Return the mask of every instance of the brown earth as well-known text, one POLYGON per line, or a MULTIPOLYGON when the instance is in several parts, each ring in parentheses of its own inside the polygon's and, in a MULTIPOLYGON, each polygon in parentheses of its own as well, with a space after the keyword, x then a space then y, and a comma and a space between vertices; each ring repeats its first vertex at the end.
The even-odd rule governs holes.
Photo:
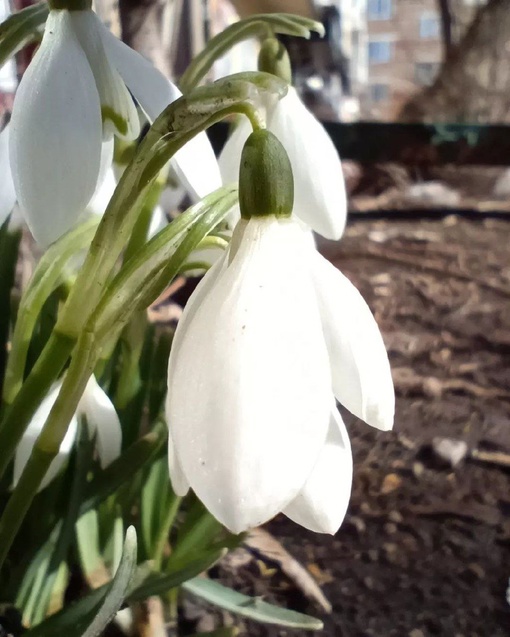
POLYGON ((330 637, 504 637, 510 635, 510 607, 505 598, 510 571, 510 223, 487 219, 476 223, 451 216, 441 221, 353 221, 342 243, 321 243, 322 252, 357 284, 374 311, 389 349, 397 395, 395 430, 391 434, 375 431, 347 416, 355 460, 353 495, 347 519, 335 537, 314 535, 280 516, 267 529, 315 576, 332 605, 332 613, 324 615, 266 558, 232 570, 221 566, 214 574, 237 590, 323 618, 325 626, 323 633, 308 633, 242 622, 242 634, 264 637, 311 635, 330 637), (431 443, 441 437, 467 443, 467 454, 455 468, 439 458, 431 443))

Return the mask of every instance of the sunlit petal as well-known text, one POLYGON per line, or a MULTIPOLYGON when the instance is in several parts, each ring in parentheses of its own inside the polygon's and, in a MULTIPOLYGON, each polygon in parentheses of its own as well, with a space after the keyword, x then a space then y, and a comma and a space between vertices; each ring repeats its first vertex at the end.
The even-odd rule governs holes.
POLYGON ((288 154, 291 162, 294 178, 295 195, 294 200, 294 214, 321 235, 330 239, 338 239, 343 234, 347 213, 346 192, 340 159, 331 139, 323 127, 301 101, 294 88, 290 87, 287 95, 278 102, 268 117, 268 128, 280 139, 288 154))
POLYGON ((106 467, 120 455, 122 442, 122 428, 116 410, 110 399, 97 382, 94 376, 91 376, 77 409, 77 414, 85 416, 90 432, 96 434, 96 442, 99 459, 102 467, 106 467))
POLYGON ((140 130, 139 119, 134 102, 124 82, 116 68, 111 64, 106 53, 101 34, 105 28, 98 16, 93 11, 85 10, 83 11, 70 11, 70 18, 77 37, 89 61, 95 80, 100 99, 103 124, 103 128, 106 138, 115 134, 124 139, 131 140, 138 138, 140 130))
MULTIPOLYGON (((239 532, 270 519, 295 497, 313 468, 326 436, 330 412, 331 386, 329 363, 316 307, 301 301, 313 292, 305 263, 301 257, 303 232, 291 222, 265 218, 244 222, 244 233, 230 265, 222 270, 214 284, 198 305, 194 304, 186 321, 183 315, 178 330, 184 332, 170 360, 167 415, 179 461, 194 491, 212 513, 233 532, 239 532), (285 454, 285 468, 282 472, 281 454, 285 454)), ((210 271, 213 279, 224 264, 224 259, 210 271)))
POLYGON ((350 444, 347 431, 335 405, 332 411, 328 433, 325 444, 309 477, 298 495, 282 512, 293 521, 314 532, 334 534, 339 528, 342 523, 346 513, 351 493, 353 464, 350 444))
POLYGON ((316 251, 310 250, 310 263, 332 369, 333 391, 336 397, 347 409, 370 425, 388 431, 393 425, 395 398, 393 385, 388 357, 380 331, 368 306, 357 289, 344 275, 316 251))
POLYGON ((94 193, 99 173, 102 133, 101 114, 97 90, 90 66, 70 24, 69 11, 50 11, 42 43, 24 75, 16 95, 11 122, 10 149, 12 175, 19 203, 34 237, 43 244, 49 244, 72 227, 94 193))
POLYGON ((0 134, 0 226, 12 211, 16 201, 16 195, 12 178, 9 156, 9 133, 10 127, 8 124, 0 134))

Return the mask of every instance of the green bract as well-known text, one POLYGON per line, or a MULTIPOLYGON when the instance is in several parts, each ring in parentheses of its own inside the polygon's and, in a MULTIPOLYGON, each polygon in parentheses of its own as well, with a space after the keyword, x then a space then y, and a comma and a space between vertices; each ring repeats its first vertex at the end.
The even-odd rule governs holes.
POLYGON ((247 219, 273 215, 277 217, 291 217, 294 195, 294 186, 291 166, 287 153, 275 135, 263 129, 252 133, 246 142, 242 152, 239 179, 239 201, 242 218, 247 219))

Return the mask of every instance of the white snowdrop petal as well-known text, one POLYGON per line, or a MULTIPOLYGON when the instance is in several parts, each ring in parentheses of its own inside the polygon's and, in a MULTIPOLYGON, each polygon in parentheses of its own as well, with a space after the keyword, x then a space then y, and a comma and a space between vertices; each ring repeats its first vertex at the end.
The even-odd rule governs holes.
POLYGON ((205 132, 201 132, 191 139, 172 157, 171 164, 181 182, 193 200, 197 201, 222 186, 222 181, 217 161, 213 149, 205 132))
POLYGON ((107 395, 97 382, 94 376, 91 376, 78 406, 77 413, 85 417, 91 434, 96 433, 96 442, 99 459, 102 467, 106 467, 120 455, 122 443, 122 431, 120 421, 114 406, 107 395))
POLYGON ((168 438, 168 462, 170 479, 173 490, 177 496, 183 497, 188 493, 190 486, 186 478, 178 459, 172 437, 169 431, 168 438))
MULTIPOLYGON (((153 122, 168 105, 183 95, 179 89, 172 83, 146 59, 119 40, 104 28, 103 40, 110 58, 150 121, 153 122)), ((175 154, 171 161, 172 166, 193 200, 199 200, 222 185, 218 165, 211 145, 205 133, 200 133, 175 154)))
POLYGON ((16 202, 16 195, 12 178, 9 157, 9 135, 10 127, 8 124, 0 134, 0 226, 4 222, 13 209, 16 202))
POLYGON ((168 386, 169 390, 166 401, 166 418, 169 431, 168 436, 168 460, 170 477, 174 491, 178 495, 184 496, 190 488, 179 461, 176 452, 172 434, 172 422, 170 414, 170 403, 169 398, 170 388, 172 384, 171 374, 175 373, 175 363, 184 336, 186 332, 186 326, 190 324, 196 312, 212 289, 225 266, 225 257, 219 261, 206 273, 189 299, 185 307, 173 339, 170 353, 168 386))
POLYGON ((106 53, 101 34, 105 28, 98 16, 92 10, 70 11, 72 24, 79 41, 89 61, 95 80, 100 100, 104 134, 107 139, 114 134, 126 140, 133 140, 137 138, 140 132, 139 117, 133 100, 124 82, 116 68, 111 64, 106 53))
POLYGON ((324 446, 311 473, 298 495, 283 511, 285 515, 298 524, 314 532, 335 534, 340 527, 347 511, 352 485, 353 464, 351 448, 346 428, 337 409, 335 404, 332 411, 328 433, 324 446))
POLYGON ((148 231, 148 239, 150 239, 154 236, 160 231, 168 225, 168 221, 164 212, 161 206, 157 205, 153 211, 151 220, 148 231))
POLYGON ((223 182, 226 185, 233 183, 237 184, 239 180, 240 161, 243 148, 245 143, 252 131, 251 125, 247 118, 243 116, 241 120, 238 122, 223 148, 218 161, 223 182))
POLYGON ((331 363, 333 383, 333 391, 337 400, 355 415, 370 425, 383 430, 392 429, 395 404, 395 396, 388 357, 381 333, 369 307, 353 284, 338 270, 316 251, 310 250, 310 265, 314 281, 326 341, 331 363))
POLYGON ((144 112, 152 123, 162 111, 172 102, 179 98, 182 94, 177 87, 173 84, 149 61, 117 38, 105 27, 100 31, 108 58, 119 73, 144 112))
POLYGON ((72 227, 94 193, 99 173, 102 133, 101 114, 97 90, 90 66, 70 24, 69 11, 50 11, 42 43, 24 75, 16 95, 11 122, 10 147, 11 168, 19 204, 35 238, 42 244, 49 244, 72 227))
MULTIPOLYGON (((187 318, 183 315, 178 329, 184 332, 170 360, 167 413, 178 458, 192 488, 212 514, 233 532, 240 532, 269 520, 296 496, 311 471, 325 440, 330 412, 331 380, 328 360, 316 305, 305 300, 314 298, 309 275, 301 257, 303 234, 292 222, 267 218, 248 221, 234 258, 222 271, 199 305, 195 304, 187 318)), ((213 279, 223 263, 224 259, 211 270, 213 279)))
MULTIPOLYGON (((58 397, 61 387, 61 383, 57 383, 39 405, 39 407, 32 418, 17 448, 14 460, 13 481, 13 487, 17 484, 32 452, 35 443, 44 426, 52 408, 58 397)), ((77 422, 74 416, 60 447, 58 454, 52 462, 40 485, 39 491, 48 485, 58 474, 67 460, 75 440, 77 431, 77 422)))
POLYGON ((287 151, 293 169, 295 193, 293 213, 318 233, 329 239, 339 239, 343 233, 346 221, 347 209, 345 186, 340 159, 332 141, 322 125, 303 104, 293 87, 289 87, 288 94, 277 103, 268 116, 268 127, 279 139, 287 151))

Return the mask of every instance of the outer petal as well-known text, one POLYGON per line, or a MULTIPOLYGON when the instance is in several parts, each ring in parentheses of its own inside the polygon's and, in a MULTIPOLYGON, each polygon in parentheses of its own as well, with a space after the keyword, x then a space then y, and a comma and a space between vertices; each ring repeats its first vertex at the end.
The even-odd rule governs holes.
MULTIPOLYGON (((13 486, 16 486, 20 478, 24 468, 30 456, 35 443, 48 417, 51 410, 59 395, 61 384, 55 386, 41 403, 28 426, 20 443, 17 448, 14 461, 13 486)), ((52 462, 38 490, 40 490, 47 486, 58 474, 67 460, 75 440, 77 431, 77 422, 76 417, 73 417, 67 432, 61 445, 58 454, 52 462)))
POLYGON ((117 183, 112 163, 113 159, 114 143, 113 138, 103 143, 101 155, 100 170, 96 190, 92 198, 87 205, 87 211, 92 214, 103 215, 116 187, 117 183))
POLYGON ((392 429, 395 404, 394 390, 388 357, 380 331, 368 306, 359 292, 345 276, 316 251, 310 250, 310 263, 322 320, 324 332, 331 362, 334 395, 347 409, 370 425, 383 430, 392 429))
POLYGON ((42 43, 20 84, 15 100, 11 122, 10 154, 13 177, 19 203, 26 216, 28 225, 36 239, 43 244, 48 244, 70 229, 93 195, 99 174, 102 132, 100 105, 93 75, 86 57, 71 27, 68 11, 50 11, 42 43))
POLYGON ((350 443, 345 426, 335 404, 331 416, 329 429, 325 444, 313 469, 304 486, 298 495, 282 512, 293 521, 314 532, 335 534, 342 523, 346 513, 350 497, 352 482, 353 464, 350 443))
POLYGON ((90 433, 97 432, 97 448, 101 466, 105 468, 120 455, 122 442, 122 431, 119 419, 114 406, 107 395, 97 382, 94 376, 91 376, 77 409, 77 414, 85 416, 90 433))
POLYGON ((169 473, 172 487, 176 495, 183 497, 188 493, 190 486, 183 471, 177 456, 171 433, 169 430, 168 439, 168 459, 169 473))
POLYGON ((72 24, 79 41, 89 61, 95 80, 101 103, 101 108, 103 120, 103 130, 108 138, 117 133, 119 137, 129 140, 136 139, 140 132, 139 117, 133 100, 123 80, 118 72, 110 62, 104 48, 102 32, 105 28, 98 16, 92 10, 70 11, 72 24))
POLYGON ((268 119, 268 127, 280 140, 287 151, 293 169, 295 190, 294 214, 324 237, 331 239, 339 239, 343 233, 346 221, 347 208, 345 187, 340 159, 329 136, 323 127, 301 101, 294 88, 290 87, 287 95, 276 104, 268 119))
POLYGON ((184 332, 170 358, 167 412, 178 457, 194 491, 212 513, 233 532, 239 532, 270 519, 296 496, 312 469, 326 437, 330 410, 330 371, 319 319, 313 296, 309 275, 301 257, 303 234, 292 222, 267 218, 248 221, 235 256, 197 308, 191 307, 191 316, 179 326, 184 332))
POLYGON ((9 132, 10 128, 8 124, 0 134, 0 226, 4 222, 13 209, 16 201, 16 196, 11 171, 9 157, 9 132))
MULTIPOLYGON (((218 262, 206 273, 189 299, 185 307, 173 339, 169 363, 168 384, 169 388, 173 386, 173 374, 180 373, 175 367, 175 362, 188 326, 203 302, 213 288, 218 278, 225 267, 225 258, 218 262)), ((170 404, 169 395, 167 395, 166 406, 166 417, 169 430, 168 437, 168 459, 170 479, 175 493, 181 496, 185 496, 190 487, 178 458, 173 439, 172 430, 173 426, 170 415, 170 404)))
MULTIPOLYGON (((149 61, 116 38, 104 27, 103 32, 103 40, 110 59, 121 75, 132 93, 151 122, 172 102, 179 98, 182 94, 177 87, 164 77, 149 61)), ((201 133, 188 142, 182 149, 175 154, 171 161, 173 168, 193 199, 198 200, 222 185, 218 165, 211 145, 205 133, 201 133)))
POLYGON ((228 139, 221 153, 218 161, 221 173, 222 180, 225 185, 232 183, 238 183, 239 179, 239 175, 241 154, 245 143, 253 130, 247 118, 243 116, 228 139))

